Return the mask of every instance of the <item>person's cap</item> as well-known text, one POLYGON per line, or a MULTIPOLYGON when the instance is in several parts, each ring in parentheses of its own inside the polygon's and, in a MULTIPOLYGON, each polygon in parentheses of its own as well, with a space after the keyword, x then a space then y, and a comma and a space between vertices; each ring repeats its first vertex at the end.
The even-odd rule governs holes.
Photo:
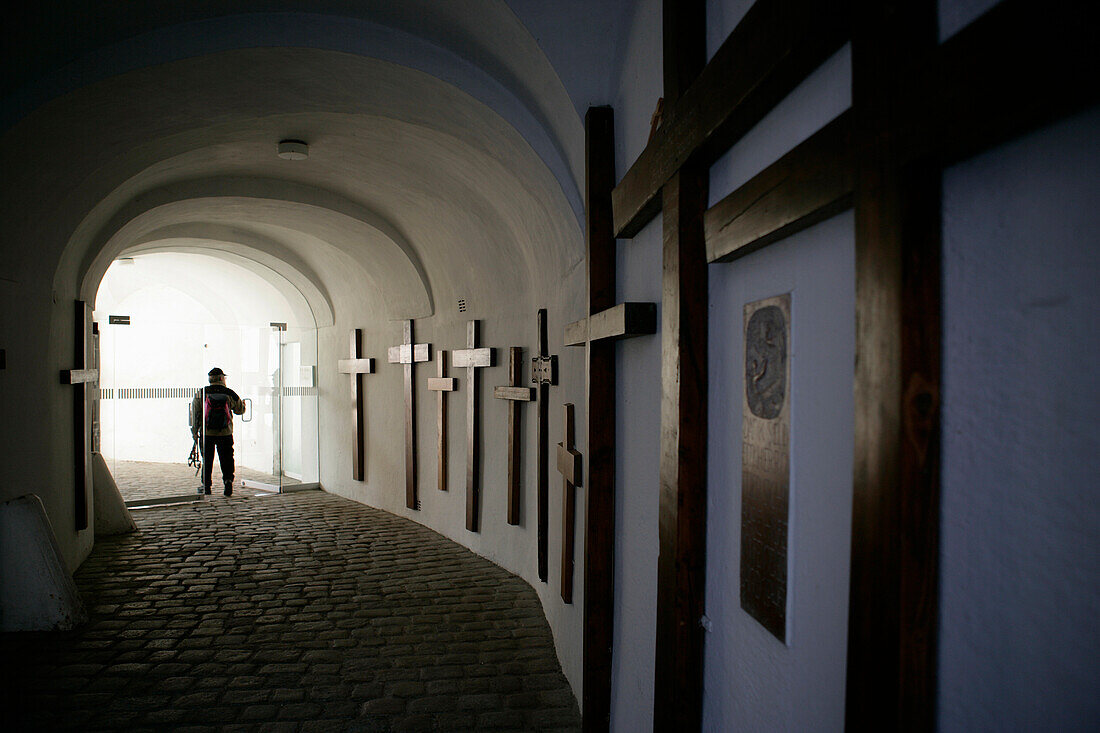
POLYGON ((221 368, 215 367, 208 372, 208 376, 212 377, 219 376, 226 376, 225 372, 223 372, 221 368))

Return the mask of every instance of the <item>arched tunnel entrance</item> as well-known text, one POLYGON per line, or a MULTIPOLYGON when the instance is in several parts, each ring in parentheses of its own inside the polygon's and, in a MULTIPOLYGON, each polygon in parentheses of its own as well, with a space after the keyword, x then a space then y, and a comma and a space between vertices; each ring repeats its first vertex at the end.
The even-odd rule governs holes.
MULTIPOLYGON (((199 441, 193 440, 192 400, 211 368, 221 368, 245 405, 245 413, 234 421, 234 489, 251 493, 318 487, 317 328, 309 302, 286 278, 259 263, 228 251, 170 250, 163 246, 116 259, 108 268, 98 289, 94 314, 100 378, 93 429, 95 442, 129 507, 194 498, 201 484, 199 441)), ((222 467, 213 461, 214 484, 223 486, 222 467)))
MULTIPOLYGON (((471 672, 470 690, 499 695, 486 703, 514 727, 537 727, 507 714, 513 692, 534 708, 565 708, 563 722, 573 721, 580 676, 583 596, 564 601, 555 562, 540 578, 540 557, 566 557, 564 526, 562 505, 540 490, 536 445, 549 447, 565 432, 562 405, 583 401, 582 354, 561 349, 558 334, 583 309, 584 275, 579 195, 583 128, 571 101, 538 66, 528 87, 556 92, 514 94, 438 47, 413 66, 405 52, 379 57, 382 46, 335 48, 297 37, 299 23, 282 43, 227 43, 113 73, 30 111, 6 135, 2 156, 15 184, 2 200, 13 241, 44 243, 39 251, 11 249, 12 269, 39 294, 31 323, 20 326, 34 359, 9 360, 9 373, 48 395, 49 409, 41 412, 30 389, 11 394, 12 412, 46 415, 15 437, 32 453, 29 468, 69 569, 130 578, 105 597, 132 595, 133 606, 93 601, 90 644, 109 643, 103 664, 211 664, 263 670, 270 654, 301 655, 293 664, 330 665, 336 629, 316 627, 320 590, 332 591, 333 626, 362 622, 344 615, 381 610, 379 597, 422 582, 371 577, 345 539, 373 532, 346 518, 362 507, 419 527, 410 557, 441 536, 523 580, 533 615, 513 624, 510 608, 481 593, 488 581, 464 576, 451 579, 488 605, 486 619, 434 614, 431 594, 418 596, 417 624, 457 623, 427 641, 450 654, 439 677, 488 668, 457 645, 506 636, 518 643, 487 650, 486 664, 511 665, 530 643, 552 653, 531 674, 554 675, 517 690, 503 666, 487 691, 471 672), (182 486, 165 493, 194 498, 198 482, 186 463, 191 446, 186 404, 214 366, 251 405, 235 428, 237 465, 284 489, 290 480, 324 489, 249 501, 206 501, 142 512, 133 541, 98 533, 92 481, 75 488, 84 471, 83 418, 73 419, 74 390, 52 384, 86 344, 74 345, 73 301, 99 323, 99 449, 124 487, 125 465, 143 463, 182 467, 182 486), (292 561, 347 573, 326 590, 309 573, 283 578, 297 595, 276 591, 265 554, 279 555, 283 537, 264 534, 287 517, 264 512, 312 503, 321 507, 317 525, 295 537, 317 552, 292 561), (520 413, 521 427, 510 440, 507 403, 494 398, 493 387, 516 381, 509 373, 510 350, 522 352, 523 382, 528 380, 542 322, 560 366, 552 397, 520 413), (472 326, 496 356, 482 369, 448 375, 458 384, 444 419, 427 384, 448 355, 467 348, 472 326), (140 580, 156 562, 115 571, 96 565, 100 553, 151 538, 172 579, 140 580), (153 656, 137 663, 114 622, 171 608, 169 624, 187 624, 186 642, 167 626, 139 635, 153 656), (430 344, 431 364, 420 364, 404 390, 406 367, 387 358, 415 323, 415 344, 430 344), (287 620, 287 639, 262 637, 250 648, 229 627, 259 632, 277 615, 287 620), (373 361, 355 404, 341 361, 373 361), (220 620, 229 647, 205 658, 201 647, 220 620), (306 141, 308 156, 285 159, 278 144, 287 139, 306 141), (407 501, 408 476, 419 477, 419 501, 407 501), (509 474, 513 443, 521 448, 516 483, 509 474), (209 608, 198 623, 183 597, 209 608), (467 496, 477 496, 479 514, 471 529, 467 496), (361 336, 361 353, 349 353, 349 336, 361 336), (361 472, 352 470, 356 451, 366 454, 361 472), (556 690, 548 702, 539 686, 552 683, 556 690), (171 524, 183 516, 201 520, 196 525, 171 524), (507 502, 518 492, 518 521, 507 502), (439 455, 449 456, 449 471, 439 471, 439 455), (52 365, 39 375, 31 363, 52 365)), ((347 684, 363 668, 343 667, 310 673, 348 675, 320 692, 392 705, 400 671, 379 690, 347 684)), ((229 694, 242 705, 285 703, 282 682, 270 681, 270 693, 229 694)), ((368 550, 378 560, 396 557, 385 527, 368 550)), ((138 667, 101 671, 121 686, 138 667)), ((92 575, 77 575, 83 593, 99 594, 92 575)), ((449 576, 454 568, 423 566, 423 577, 449 576)), ((422 695, 450 685, 426 678, 422 695)), ((347 716, 389 713, 355 707, 347 716)), ((207 708, 197 696, 184 701, 187 708, 207 708)), ((187 676, 154 666, 154 676, 187 676)), ((463 713, 469 730, 480 720, 463 713)), ((502 2, 503 21, 516 22, 502 2)))

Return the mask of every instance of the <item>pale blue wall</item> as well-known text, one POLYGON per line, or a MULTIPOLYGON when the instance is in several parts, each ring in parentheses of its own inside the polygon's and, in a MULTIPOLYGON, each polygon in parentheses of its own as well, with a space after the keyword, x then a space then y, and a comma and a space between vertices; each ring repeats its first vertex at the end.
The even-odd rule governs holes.
MULTIPOLYGON (((615 612, 611 715, 613 731, 652 731, 655 668, 656 594, 660 396, 660 334, 621 341, 616 346, 617 391, 616 396, 616 489, 615 612)), ((650 117, 663 86, 661 64, 661 3, 657 0, 640 0, 631 28, 617 96, 614 102, 617 172, 620 178, 644 148, 650 131, 650 117)), ((618 300, 656 302, 660 320, 661 282, 661 219, 660 215, 633 239, 618 242, 618 300)))
POLYGON ((1100 725, 1097 673, 1100 666, 1100 386, 1098 325, 1100 304, 1100 109, 1094 109, 954 166, 944 174, 944 255, 945 313, 939 720, 942 731, 1096 730, 1100 725))
MULTIPOLYGON (((705 729, 838 729, 842 725, 850 522, 853 314, 853 238, 851 213, 834 218, 738 263, 711 266, 711 444, 707 610, 714 627, 706 640, 705 729), (793 389, 803 408, 795 410, 793 489, 792 560, 792 644, 786 647, 772 639, 738 605, 739 502, 740 318, 744 302, 793 290, 797 362, 793 389)), ((617 365, 616 607, 612 705, 612 730, 632 731, 652 729, 656 588, 660 414, 660 336, 621 341, 616 347, 617 365)), ((712 203, 725 195, 839 114, 850 105, 850 61, 847 47, 829 61, 712 168, 712 203)), ((615 97, 617 174, 620 178, 646 145, 653 106, 662 94, 660 2, 640 1, 625 44, 623 70, 615 97)), ((618 243, 618 300, 661 301, 661 219, 660 215, 631 240, 618 243)), ((710 54, 742 15, 749 3, 738 1, 708 3, 710 54)))

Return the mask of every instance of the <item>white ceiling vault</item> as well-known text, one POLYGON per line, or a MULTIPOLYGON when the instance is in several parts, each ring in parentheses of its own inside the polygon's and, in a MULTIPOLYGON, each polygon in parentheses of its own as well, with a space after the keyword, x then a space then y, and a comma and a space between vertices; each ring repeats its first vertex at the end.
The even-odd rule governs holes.
MULTIPOLYGON (((51 278, 55 294, 70 292, 92 302, 101 277, 114 258, 134 251, 180 247, 234 253, 273 269, 301 289, 324 325, 341 303, 334 290, 362 284, 386 319, 425 317, 433 314, 440 299, 479 289, 525 293, 537 279, 573 268, 582 257, 581 215, 583 128, 580 113, 616 69, 615 44, 604 44, 603 68, 579 74, 574 61, 557 70, 542 47, 563 58, 566 27, 548 25, 584 12, 584 3, 568 2, 549 15, 536 4, 495 0, 376 2, 161 2, 63 2, 65 23, 49 25, 49 10, 17 34, 7 28, 3 61, 9 73, 0 114, 0 162, 7 177, 0 207, 12 241, 37 243, 34 248, 4 247, 0 266, 24 280, 51 278), (308 141, 309 159, 291 162, 276 157, 276 143, 285 137, 308 141), (533 32, 516 13, 526 13, 533 32)), ((601 3, 583 33, 608 33, 630 2, 601 3)), ((602 48, 595 40, 579 39, 584 48, 602 48)))

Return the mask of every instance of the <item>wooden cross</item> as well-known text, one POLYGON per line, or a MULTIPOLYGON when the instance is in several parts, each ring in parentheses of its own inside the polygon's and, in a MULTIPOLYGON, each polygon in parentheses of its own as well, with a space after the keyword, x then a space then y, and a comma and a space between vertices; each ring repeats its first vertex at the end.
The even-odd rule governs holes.
POLYGON ((539 309, 537 313, 537 331, 538 353, 532 360, 532 383, 536 385, 538 392, 537 419, 537 500, 538 504, 537 521, 537 540, 538 572, 541 582, 548 582, 548 503, 549 499, 548 434, 549 387, 557 384, 557 356, 548 354, 547 317, 547 309, 539 309))
POLYGON ((352 375, 351 384, 353 450, 353 480, 364 481, 365 452, 365 443, 362 375, 374 372, 373 358, 362 358, 362 329, 353 329, 350 334, 350 352, 351 358, 338 361, 338 372, 352 375))
POLYGON ((489 347, 478 347, 479 335, 479 320, 470 320, 467 325, 467 349, 453 351, 453 366, 467 368, 467 454, 466 487, 466 530, 477 532, 479 525, 480 496, 479 425, 477 409, 479 394, 479 381, 476 369, 493 366, 494 349, 489 347))
POLYGON ((573 586, 575 533, 575 487, 580 486, 582 478, 582 454, 574 448, 575 437, 574 428, 574 405, 566 402, 563 406, 563 423, 564 441, 557 444, 557 468, 563 479, 561 589, 561 596, 564 602, 572 604, 573 586))
POLYGON ((99 370, 87 368, 87 347, 91 337, 91 325, 87 306, 83 300, 75 300, 74 346, 74 369, 60 371, 60 384, 73 385, 73 458, 75 485, 74 502, 75 529, 79 531, 89 527, 87 491, 92 486, 89 438, 90 426, 88 404, 88 386, 98 384, 99 370))
POLYGON ((415 344, 413 336, 413 320, 406 320, 403 327, 403 342, 388 349, 388 363, 400 363, 404 365, 405 432, 406 505, 410 509, 419 510, 420 506, 417 494, 415 414, 414 368, 415 362, 425 362, 430 360, 430 343, 415 344))
MULTIPOLYGON (((914 730, 934 727, 938 505, 936 430, 908 431, 907 421, 936 422, 940 375, 940 169, 952 163, 1098 101, 1097 84, 1081 85, 1069 70, 1100 67, 1100 49, 1074 11, 1049 12, 1031 0, 1004 0, 942 44, 937 41, 936 3, 929 0, 902 3, 757 0, 707 63, 704 2, 664 1, 665 102, 660 127, 618 184, 614 185, 610 110, 591 109, 587 117, 586 194, 590 314, 613 305, 615 238, 632 238, 663 209, 662 394, 655 729, 698 730, 702 720, 703 633, 700 628, 706 581, 707 262, 730 262, 854 205, 856 225, 856 297, 855 452, 846 726, 856 731, 899 720, 914 730), (708 210, 707 169, 849 39, 852 43, 853 107, 708 210)), ((606 591, 590 608, 590 588, 610 587, 611 547, 590 542, 587 548, 583 707, 585 730, 606 730, 610 692, 610 616, 606 591)), ((606 433, 591 428, 599 391, 596 344, 589 344, 589 541, 608 527, 613 503, 591 512, 600 459, 591 442, 606 433)))
POLYGON ((447 393, 456 390, 458 380, 447 376, 447 352, 440 349, 437 353, 438 377, 428 379, 428 389, 437 392, 437 428, 438 442, 437 446, 438 464, 437 472, 438 480, 438 490, 447 492, 447 404, 445 398, 447 393))
POLYGON ((522 348, 512 346, 509 351, 509 385, 494 387, 494 398, 508 401, 508 480, 507 523, 513 525, 518 525, 520 521, 520 423, 519 402, 532 401, 535 396, 535 389, 531 387, 523 387, 518 384, 522 367, 522 348))

